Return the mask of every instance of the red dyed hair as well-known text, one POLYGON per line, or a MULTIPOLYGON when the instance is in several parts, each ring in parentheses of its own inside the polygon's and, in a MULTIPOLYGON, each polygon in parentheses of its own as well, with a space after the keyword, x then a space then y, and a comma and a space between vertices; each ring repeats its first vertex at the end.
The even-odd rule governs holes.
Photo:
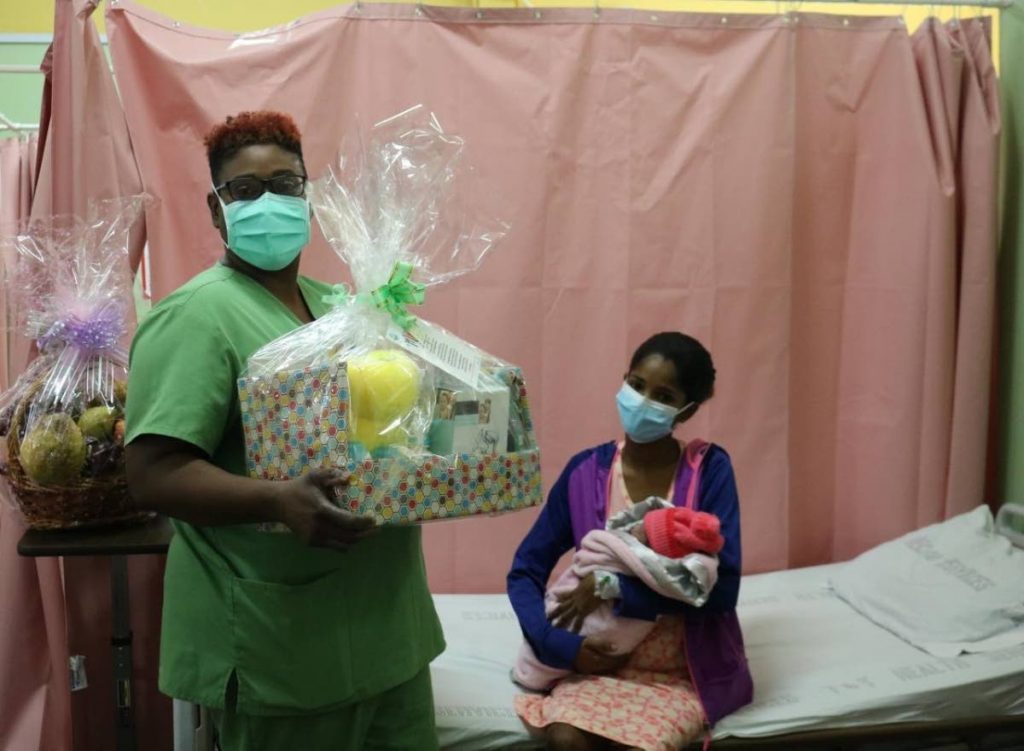
POLYGON ((302 161, 301 134, 293 118, 286 114, 274 111, 246 111, 233 116, 228 116, 224 122, 213 127, 204 138, 211 174, 215 180, 224 162, 246 146, 264 144, 274 144, 297 155, 302 161))

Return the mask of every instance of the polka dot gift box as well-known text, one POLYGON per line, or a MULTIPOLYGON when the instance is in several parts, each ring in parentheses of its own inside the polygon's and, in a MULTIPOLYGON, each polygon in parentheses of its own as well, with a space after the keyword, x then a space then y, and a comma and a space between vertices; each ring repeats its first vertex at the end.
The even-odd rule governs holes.
MULTIPOLYGON (((495 371, 492 377, 507 390, 510 407, 499 415, 508 425, 502 450, 461 452, 448 454, 433 453, 428 436, 440 433, 445 446, 449 445, 445 427, 456 422, 481 424, 480 401, 475 412, 466 409, 468 390, 449 382, 433 388, 434 411, 427 437, 422 445, 370 452, 356 439, 351 418, 354 411, 346 364, 277 374, 272 378, 242 378, 239 385, 248 466, 251 476, 272 481, 294 478, 315 467, 346 467, 353 478, 337 502, 357 514, 370 514, 382 523, 406 524, 511 512, 540 504, 543 500, 539 451, 536 447, 525 386, 519 369, 509 367, 495 371)), ((262 525, 268 531, 287 531, 270 525, 262 525)))
POLYGON ((348 382, 344 363, 335 366, 276 374, 271 378, 242 378, 238 384, 248 468, 251 476, 261 479, 280 480, 297 477, 314 467, 347 466, 348 414, 349 405, 348 382))

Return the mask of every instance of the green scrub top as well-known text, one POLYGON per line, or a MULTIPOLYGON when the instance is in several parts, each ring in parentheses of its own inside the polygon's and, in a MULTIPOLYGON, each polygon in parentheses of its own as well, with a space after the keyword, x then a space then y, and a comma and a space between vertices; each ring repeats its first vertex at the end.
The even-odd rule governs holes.
MULTIPOLYGON (((320 712, 372 697, 413 678, 445 648, 441 629, 428 588, 418 527, 389 527, 345 552, 309 547, 292 534, 261 532, 251 525, 197 527, 174 519, 175 534, 166 561, 159 685, 167 695, 214 708, 224 708, 227 685, 233 672, 237 677, 237 712, 245 714, 276 716, 320 712)), ((293 312, 254 279, 220 264, 200 274, 161 302, 142 322, 133 341, 126 420, 128 442, 147 434, 171 437, 200 447, 215 465, 237 475, 247 474, 236 381, 254 350, 302 325, 293 312)), ((302 277, 298 284, 311 312, 318 318, 328 310, 322 299, 330 287, 302 277)))

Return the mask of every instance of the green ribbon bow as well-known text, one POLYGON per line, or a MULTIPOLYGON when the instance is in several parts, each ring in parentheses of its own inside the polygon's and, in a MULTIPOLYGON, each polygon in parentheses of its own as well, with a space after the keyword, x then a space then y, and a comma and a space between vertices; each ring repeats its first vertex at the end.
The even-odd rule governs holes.
MULTIPOLYGON (((411 280, 413 268, 411 264, 403 262, 397 262, 387 283, 369 293, 357 295, 356 300, 371 304, 380 309, 386 311, 403 330, 410 330, 417 321, 416 316, 408 312, 407 306, 423 304, 425 297, 425 285, 411 280)), ((323 296, 324 303, 335 305, 343 304, 351 295, 347 285, 339 284, 334 287, 332 294, 323 296)))

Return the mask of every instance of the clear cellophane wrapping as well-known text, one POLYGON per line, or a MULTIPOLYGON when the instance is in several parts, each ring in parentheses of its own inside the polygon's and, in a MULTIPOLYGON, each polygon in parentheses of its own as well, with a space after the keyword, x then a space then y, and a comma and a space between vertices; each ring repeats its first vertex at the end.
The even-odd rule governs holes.
POLYGON ((296 477, 314 467, 337 467, 351 471, 353 480, 338 502, 354 512, 373 515, 381 522, 406 523, 518 510, 541 502, 539 458, 521 371, 410 312, 428 289, 476 269, 506 231, 504 224, 489 218, 472 199, 471 170, 462 164, 463 140, 444 131, 435 116, 419 105, 352 137, 325 176, 309 184, 310 202, 325 238, 350 271, 355 287, 336 286, 331 312, 254 352, 239 385, 249 470, 254 477, 277 480, 296 477))
POLYGON ((32 526, 72 526, 112 515, 129 514, 124 487, 124 421, 129 343, 135 324, 132 278, 128 257, 130 234, 145 204, 143 195, 93 203, 85 216, 56 216, 31 220, 21 227, 5 233, 0 243, 4 290, 12 304, 13 323, 19 334, 34 343, 35 357, 14 384, 0 395, 0 433, 4 441, 2 469, 20 506, 32 526), (110 500, 98 498, 107 487, 110 500))

